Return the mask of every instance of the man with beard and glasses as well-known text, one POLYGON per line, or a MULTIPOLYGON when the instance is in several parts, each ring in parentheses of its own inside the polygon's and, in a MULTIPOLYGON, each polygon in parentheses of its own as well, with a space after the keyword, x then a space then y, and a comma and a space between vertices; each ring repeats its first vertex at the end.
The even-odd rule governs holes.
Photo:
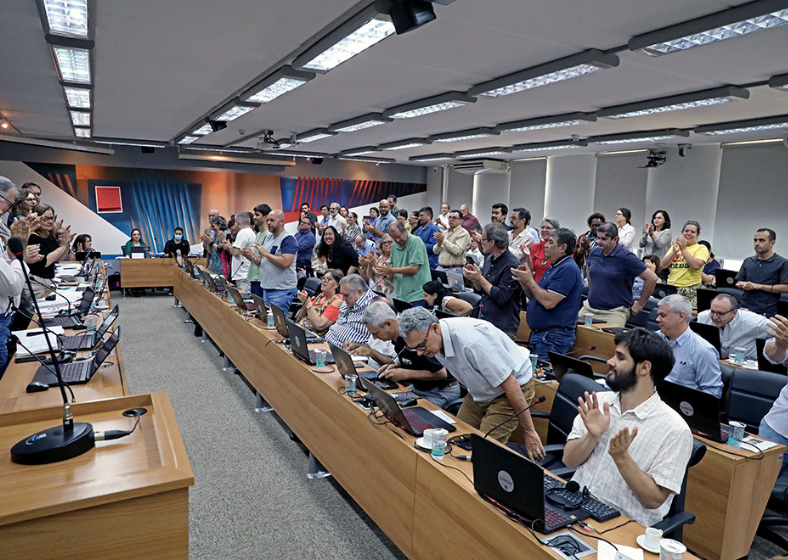
POLYGON ((579 398, 578 413, 564 451, 563 462, 568 467, 578 467, 573 479, 582 487, 586 487, 597 498, 647 527, 661 521, 668 512, 674 495, 679 493, 692 448, 692 435, 685 421, 661 400, 655 388, 672 370, 674 359, 669 344, 657 334, 637 327, 626 334, 617 334, 615 355, 608 361, 609 371, 605 381, 614 392, 585 393, 585 398, 579 398))

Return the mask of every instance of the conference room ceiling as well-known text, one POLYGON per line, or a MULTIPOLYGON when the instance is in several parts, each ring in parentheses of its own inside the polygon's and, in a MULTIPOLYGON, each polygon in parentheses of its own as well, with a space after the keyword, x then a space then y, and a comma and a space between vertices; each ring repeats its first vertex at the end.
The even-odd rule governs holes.
MULTIPOLYGON (((703 0, 457 0, 447 5, 434 4, 438 19, 404 35, 393 35, 332 70, 233 121, 224 130, 207 135, 192 145, 257 146, 260 131, 271 129, 279 139, 450 91, 464 92, 485 81, 591 49, 608 50, 623 46, 635 36, 748 2, 703 0)), ((91 4, 95 24, 93 137, 172 141, 263 76, 288 63, 308 44, 372 2, 345 0, 235 0, 227 3, 204 0, 99 0, 91 4)), ((415 118, 398 120, 357 132, 345 133, 299 146, 297 150, 334 154, 340 151, 525 119, 575 112, 593 112, 606 107, 729 85, 745 85, 788 72, 788 25, 655 58, 624 49, 618 67, 498 98, 479 97, 474 104, 415 118)), ((0 5, 0 77, 0 112, 25 136, 73 139, 73 131, 36 4, 32 1, 13 1, 0 5)), ((729 121, 788 114, 788 93, 762 85, 750 88, 750 99, 714 106, 622 119, 604 119, 576 126, 521 132, 504 132, 498 136, 372 154, 405 162, 413 156, 610 134, 672 128, 687 128, 729 121)), ((753 138, 776 138, 786 131, 774 130, 717 137, 697 135, 663 142, 670 147, 682 143, 705 144, 753 138)), ((655 147, 648 142, 618 146, 592 145, 571 150, 508 154, 505 158, 655 147)))

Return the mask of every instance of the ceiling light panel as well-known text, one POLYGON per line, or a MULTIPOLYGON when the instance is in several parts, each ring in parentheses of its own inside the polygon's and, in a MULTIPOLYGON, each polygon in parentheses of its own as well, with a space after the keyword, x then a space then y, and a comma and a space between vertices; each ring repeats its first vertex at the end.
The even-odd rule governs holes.
POLYGON ((90 56, 88 50, 53 46, 52 48, 56 62, 57 69, 60 76, 61 81, 70 83, 91 84, 90 56))
POLYGON ((329 127, 329 130, 333 132, 340 132, 342 133, 353 132, 381 125, 392 121, 392 119, 385 117, 379 113, 373 113, 338 123, 329 127))
POLYGON ((240 97, 244 100, 253 103, 267 103, 303 85, 315 77, 314 73, 295 70, 289 66, 284 66, 259 82, 240 97))
POLYGON ((450 92, 444 94, 401 105, 388 110, 384 111, 383 115, 394 119, 404 119, 416 117, 460 107, 475 102, 475 98, 469 95, 459 92, 450 92))
POLYGON ((788 23, 788 3, 783 0, 759 0, 738 7, 723 11, 642 35, 631 39, 627 45, 630 50, 651 56, 660 56, 673 53, 775 27, 788 23))
POLYGON ((575 55, 507 75, 478 85, 470 89, 468 93, 473 96, 481 95, 487 97, 499 97, 558 82, 618 66, 620 62, 619 58, 613 54, 605 54, 598 50, 594 49, 575 55))
POLYGON ((428 138, 433 142, 440 142, 442 143, 460 141, 495 136, 501 133, 491 128, 481 127, 467 130, 441 134, 433 135, 428 138))
POLYGON ((91 136, 91 129, 89 128, 75 128, 75 135, 80 138, 90 138, 91 136))
POLYGON ((70 115, 72 123, 75 127, 81 126, 85 126, 87 127, 91 126, 91 113, 79 111, 70 111, 70 115))
POLYGON ((727 122, 710 125, 701 126, 694 129, 695 133, 713 136, 737 133, 762 131, 780 129, 788 129, 788 115, 778 115, 778 116, 727 122))
POLYGON ((209 134, 213 132, 213 129, 209 123, 207 123, 192 132, 193 135, 200 135, 200 136, 209 134))
POLYGON ((356 156, 374 153, 381 151, 375 146, 366 146, 347 150, 340 152, 340 155, 347 156, 356 156))
POLYGON ((511 148, 492 147, 489 148, 456 152, 454 155, 455 158, 460 158, 460 159, 477 157, 496 156, 506 155, 512 152, 511 148))
POLYGON ((557 141, 539 143, 521 144, 512 146, 511 150, 515 152, 528 151, 544 151, 564 149, 570 149, 588 146, 588 141, 584 140, 573 141, 571 140, 561 140, 557 141))
POLYGON ((292 157, 311 158, 316 157, 327 157, 327 154, 312 152, 285 152, 277 151, 275 152, 265 152, 269 155, 283 156, 292 157))
POLYGON ((89 89, 70 87, 65 87, 63 88, 69 108, 90 109, 91 107, 91 94, 89 89))
POLYGON ((378 150, 387 150, 385 151, 406 149, 418 147, 430 144, 430 140, 426 139, 413 138, 401 141, 382 144, 378 146, 378 150))
POLYGON ((616 119, 642 116, 723 104, 736 100, 749 99, 749 90, 730 86, 722 88, 718 88, 657 99, 605 108, 596 113, 601 117, 616 119))
POLYGON ((229 122, 241 117, 242 116, 258 107, 259 105, 251 103, 241 102, 240 100, 236 100, 218 111, 216 116, 211 120, 223 122, 229 122))
POLYGON ((689 137, 689 132, 684 130, 675 129, 666 129, 607 135, 597 136, 588 138, 588 143, 612 145, 639 142, 655 142, 665 140, 686 138, 689 137))
POLYGON ((778 89, 782 91, 788 91, 788 74, 784 74, 771 77, 768 82, 768 86, 771 88, 778 89))
POLYGON ((337 159, 348 161, 355 161, 373 163, 396 163, 396 160, 392 158, 366 158, 362 157, 342 156, 337 156, 337 159))
POLYGON ((427 162, 446 161, 450 161, 456 159, 454 155, 447 153, 441 154, 434 154, 410 157, 408 161, 419 162, 427 162))
MULTIPOLYGON (((327 41, 337 41, 314 57, 312 48, 293 64, 297 67, 320 72, 327 72, 386 38, 396 32, 394 26, 390 21, 378 18, 374 18, 364 23, 351 32, 343 31, 329 35, 327 41), (310 60, 301 64, 306 56, 313 56, 310 60), (339 34, 346 35, 340 39, 336 40, 339 34)), ((320 43, 318 48, 322 48, 325 41, 320 43)))
POLYGON ((96 143, 112 145, 123 146, 141 147, 164 148, 168 146, 163 143, 148 142, 140 141, 117 139, 101 138, 103 139, 93 139, 96 143))
POLYGON ((570 113, 569 114, 514 121, 503 123, 495 127, 495 130, 510 132, 517 132, 555 128, 567 126, 573 126, 597 121, 596 113, 570 113))
POLYGON ((176 143, 183 145, 184 144, 190 144, 194 142, 200 138, 197 136, 193 136, 189 135, 184 137, 176 143))
POLYGON ((89 37, 87 0, 42 0, 50 34, 88 39, 89 37))
POLYGON ((336 133, 330 131, 326 128, 320 128, 322 129, 317 129, 300 134, 296 136, 297 143, 308 143, 316 141, 330 137, 335 135, 336 133))

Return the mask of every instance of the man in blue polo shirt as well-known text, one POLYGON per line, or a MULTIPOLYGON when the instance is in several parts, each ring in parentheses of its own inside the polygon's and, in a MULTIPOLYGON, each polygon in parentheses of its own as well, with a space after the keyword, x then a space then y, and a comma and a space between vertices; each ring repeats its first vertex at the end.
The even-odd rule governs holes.
POLYGON ((657 281, 657 275, 650 270, 632 253, 618 244, 618 226, 606 221, 597 228, 597 246, 592 249, 587 258, 589 291, 588 300, 584 302, 579 314, 580 318, 588 314, 615 326, 624 327, 630 314, 639 313, 652 293, 657 281), (632 286, 635 276, 644 279, 644 285, 639 300, 633 303, 632 286))
POLYGON ((544 251, 551 264, 537 284, 528 266, 521 266, 517 269, 512 269, 513 276, 520 284, 529 300, 526 319, 531 331, 530 341, 534 353, 546 359, 548 351, 565 354, 575 342, 575 323, 582 296, 583 283, 580 271, 572 256, 575 248, 576 238, 573 232, 566 228, 558 228, 553 231, 545 242, 544 251))
POLYGON ((433 211, 431 207, 425 205, 419 212, 419 226, 413 233, 423 241, 429 258, 430 269, 434 269, 438 267, 438 255, 432 251, 436 243, 435 234, 441 231, 433 222, 433 211))

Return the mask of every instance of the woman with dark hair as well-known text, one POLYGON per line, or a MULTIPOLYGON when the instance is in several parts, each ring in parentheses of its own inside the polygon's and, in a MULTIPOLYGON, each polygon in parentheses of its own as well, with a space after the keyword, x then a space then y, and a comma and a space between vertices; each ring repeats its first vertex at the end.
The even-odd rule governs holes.
POLYGON ((130 234, 130 238, 123 247, 123 253, 125 257, 130 257, 132 247, 147 247, 143 240, 142 242, 141 231, 137 228, 133 228, 130 234))
POLYGON ((702 240, 697 243, 706 247, 709 252, 709 257, 701 273, 702 282, 706 286, 712 287, 716 285, 716 271, 721 267, 720 262, 716 260, 709 241, 702 240))
POLYGON ((303 304, 296 316, 296 322, 305 328, 313 331, 320 335, 325 334, 331 326, 338 320, 339 310, 343 302, 343 298, 339 291, 339 282, 344 276, 341 270, 330 269, 323 274, 320 293, 310 300, 307 292, 302 290, 297 293, 297 297, 303 304))
POLYGON ((340 209, 340 215, 347 220, 348 217, 350 213, 349 209, 345 206, 341 206, 340 209))
POLYGON ((324 230, 317 252, 317 256, 320 261, 326 265, 328 269, 339 269, 346 275, 354 273, 358 270, 359 265, 357 252, 354 249, 337 231, 333 226, 327 226, 324 230))
POLYGON ((650 223, 644 226, 643 235, 639 245, 643 249, 645 255, 655 255, 661 259, 665 256, 671 245, 671 233, 670 231, 671 223, 669 215, 666 210, 658 210, 653 213, 650 223))
POLYGON ((352 246, 354 246, 355 240, 359 235, 362 235, 362 230, 358 223, 358 215, 354 212, 350 212, 346 218, 347 224, 347 230, 344 236, 345 240, 352 246))
POLYGON ((15 218, 22 218, 28 215, 38 203, 36 195, 30 190, 26 188, 21 188, 13 205, 8 217, 8 224, 10 225, 15 218))
POLYGON ((211 232, 210 234, 203 234, 202 240, 207 243, 207 268, 212 272, 227 277, 230 272, 231 255, 228 254, 226 250, 221 247, 221 240, 226 239, 229 232, 228 225, 225 219, 220 216, 212 216, 209 221, 211 232))
POLYGON ((75 253, 84 252, 92 248, 92 237, 88 234, 81 234, 76 236, 71 250, 75 253))
POLYGON ((37 229, 30 234, 28 240, 28 245, 39 245, 39 253, 44 259, 29 264, 30 278, 32 282, 33 292, 37 298, 41 298, 52 286, 55 273, 55 263, 64 259, 69 253, 70 245, 74 237, 69 226, 64 227, 62 221, 55 222, 56 216, 53 206, 41 203, 34 207, 33 211, 39 216, 40 224, 37 229))
POLYGON ((697 289, 702 286, 702 270, 709 258, 709 250, 703 245, 697 242, 700 231, 700 225, 697 221, 691 220, 686 222, 682 230, 682 234, 674 240, 672 246, 660 263, 660 267, 670 267, 670 271, 667 284, 677 286, 677 292, 688 299, 692 304, 693 308, 697 308, 697 289))
POLYGON ((636 232, 634 228, 631 224, 631 212, 628 208, 622 207, 615 212, 615 221, 618 227, 619 234, 619 245, 633 253, 637 252, 635 245, 636 232))
MULTIPOLYGON (((641 259, 647 268, 659 276, 660 270, 660 257, 650 254, 645 256, 641 259)), ((637 301, 641 297, 642 291, 645 281, 638 276, 634 279, 633 288, 633 301, 637 301)))
POLYGON ((408 221, 408 210, 400 209, 397 214, 396 218, 405 228, 407 232, 410 232, 410 225, 408 221))
MULTIPOLYGON (((379 211, 377 207, 373 206, 374 207, 370 207, 369 212, 370 220, 365 220, 363 225, 370 225, 375 227, 377 220, 379 217, 379 211)), ((374 237, 371 233, 367 233, 367 238, 374 241, 374 237)))
POLYGON ((443 284, 436 280, 432 280, 423 285, 424 300, 427 308, 436 308, 444 312, 460 316, 469 316, 473 310, 473 306, 468 302, 453 296, 451 293, 443 284))

